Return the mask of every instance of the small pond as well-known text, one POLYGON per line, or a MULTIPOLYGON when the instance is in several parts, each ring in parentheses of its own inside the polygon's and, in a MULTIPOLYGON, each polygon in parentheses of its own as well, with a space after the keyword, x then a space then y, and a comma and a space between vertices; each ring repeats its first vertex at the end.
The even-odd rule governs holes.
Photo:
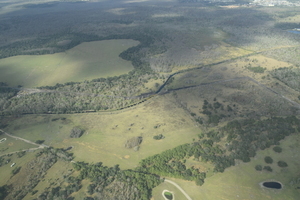
POLYGON ((270 182, 263 182, 262 185, 267 188, 276 189, 281 189, 282 188, 282 184, 278 182, 272 181, 270 182))

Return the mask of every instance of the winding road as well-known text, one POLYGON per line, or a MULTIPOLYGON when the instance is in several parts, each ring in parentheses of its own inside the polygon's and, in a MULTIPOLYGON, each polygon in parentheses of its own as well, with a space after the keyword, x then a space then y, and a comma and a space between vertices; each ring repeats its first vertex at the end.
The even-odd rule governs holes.
POLYGON ((173 185, 183 193, 185 197, 189 200, 193 200, 192 199, 180 186, 176 183, 170 180, 164 179, 164 182, 167 182, 173 185))

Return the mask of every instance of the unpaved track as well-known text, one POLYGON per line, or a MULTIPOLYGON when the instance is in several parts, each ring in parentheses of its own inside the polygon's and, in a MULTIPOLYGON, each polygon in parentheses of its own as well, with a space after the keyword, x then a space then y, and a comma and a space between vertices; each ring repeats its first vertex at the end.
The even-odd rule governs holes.
POLYGON ((36 148, 31 148, 18 151, 11 152, 3 154, 0 155, 0 157, 3 156, 11 154, 13 154, 21 152, 27 152, 34 151, 45 147, 38 147, 36 148))
POLYGON ((164 179, 164 182, 167 182, 173 185, 183 193, 188 200, 192 200, 192 199, 180 186, 176 183, 170 180, 164 179))
POLYGON ((27 143, 38 146, 37 148, 31 148, 23 150, 11 152, 1 155, 0 156, 11 154, 12 154, 25 151, 33 151, 39 149, 48 148, 49 146, 42 144, 42 145, 20 137, 14 136, 6 132, 1 129, 0 130, 2 132, 9 137, 19 140, 21 140, 27 143))

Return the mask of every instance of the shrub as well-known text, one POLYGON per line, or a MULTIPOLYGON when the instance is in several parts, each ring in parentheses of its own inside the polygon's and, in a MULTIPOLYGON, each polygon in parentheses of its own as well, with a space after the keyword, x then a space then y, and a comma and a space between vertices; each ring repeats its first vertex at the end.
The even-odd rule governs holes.
POLYGON ((286 162, 282 161, 278 161, 278 163, 277 163, 279 167, 288 167, 288 164, 286 162))
POLYGON ((257 171, 262 171, 262 166, 260 165, 256 165, 255 168, 257 171))
POLYGON ((263 72, 267 69, 260 66, 257 67, 248 67, 248 71, 249 70, 255 73, 265 73, 263 72))
POLYGON ((263 169, 267 171, 272 172, 273 171, 271 167, 269 166, 264 166, 264 168, 263 169))
POLYGON ((26 151, 22 151, 17 153, 17 157, 19 158, 23 157, 26 153, 26 151))
POLYGON ((18 167, 14 168, 11 172, 12 175, 14 175, 18 173, 20 171, 21 167, 18 167))
POLYGON ((84 133, 84 129, 83 131, 80 127, 73 127, 71 131, 70 132, 70 137, 73 138, 77 138, 82 137, 80 136, 84 133))
POLYGON ((273 163, 273 159, 269 156, 266 156, 264 159, 266 163, 271 164, 273 163))
POLYGON ((278 146, 274 146, 276 147, 273 147, 273 150, 278 153, 281 153, 282 152, 282 148, 278 146))
POLYGON ((161 134, 154 136, 153 139, 158 140, 166 138, 161 134))
POLYGON ((195 181, 196 183, 196 185, 201 186, 204 184, 204 180, 199 178, 195 181))
POLYGON ((143 139, 142 137, 135 137, 128 139, 125 144, 124 146, 127 148, 133 148, 141 144, 141 143, 143 139))
POLYGON ((34 143, 40 144, 44 143, 45 140, 36 140, 36 142, 34 143))

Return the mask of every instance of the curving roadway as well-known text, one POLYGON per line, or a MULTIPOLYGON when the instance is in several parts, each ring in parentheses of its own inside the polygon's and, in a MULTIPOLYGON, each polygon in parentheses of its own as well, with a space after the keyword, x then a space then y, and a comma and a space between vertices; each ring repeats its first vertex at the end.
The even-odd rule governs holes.
POLYGON ((164 179, 164 182, 167 182, 173 185, 183 193, 185 197, 189 200, 193 200, 192 199, 180 186, 176 183, 170 180, 164 179))

